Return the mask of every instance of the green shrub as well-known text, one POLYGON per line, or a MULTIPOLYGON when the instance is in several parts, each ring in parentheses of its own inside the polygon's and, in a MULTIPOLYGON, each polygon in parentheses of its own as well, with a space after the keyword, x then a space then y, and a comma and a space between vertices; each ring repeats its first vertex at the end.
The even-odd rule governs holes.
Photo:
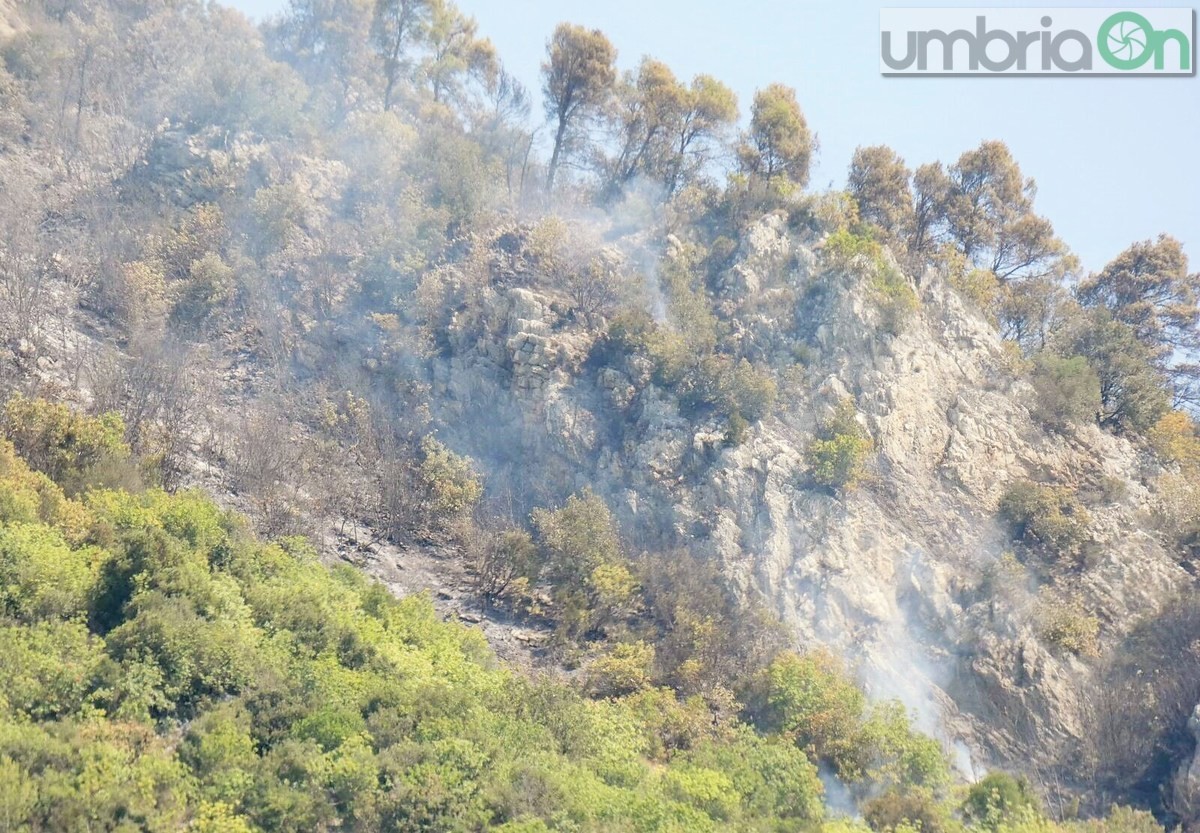
POLYGON ((481 482, 468 459, 456 454, 430 435, 422 440, 420 448, 421 456, 417 469, 419 496, 421 503, 423 521, 427 530, 449 526, 466 518, 481 498, 483 490, 481 482))
POLYGON ((1041 604, 1039 612, 1040 624, 1040 634, 1046 642, 1077 655, 1092 657, 1099 655, 1099 643, 1100 623, 1097 617, 1088 613, 1078 600, 1045 599, 1041 604))
POLYGON ((768 415, 776 400, 777 388, 773 379, 764 372, 755 368, 745 359, 738 361, 728 356, 715 354, 703 358, 684 370, 676 383, 682 404, 687 408, 707 411, 726 417, 737 414, 750 422, 756 422, 768 415))
POLYGON ((545 575, 554 585, 578 587, 584 585, 595 568, 603 564, 616 563, 621 559, 621 550, 614 519, 603 500, 590 490, 569 497, 563 506, 556 510, 536 509, 532 517, 545 562, 545 575))
POLYGON ((551 584, 560 629, 570 638, 579 638, 620 618, 630 611, 637 595, 637 582, 621 549, 615 522, 603 500, 589 490, 571 497, 557 510, 536 509, 533 516, 543 569, 540 576, 551 584))
POLYGON ((878 833, 892 833, 904 829, 914 829, 922 833, 957 833, 963 828, 951 815, 945 806, 934 797, 932 791, 924 789, 904 790, 891 789, 867 802, 863 810, 863 817, 870 828, 878 833))
POLYGON ((44 473, 70 493, 77 493, 96 485, 138 486, 137 471, 124 438, 126 425, 114 412, 92 417, 74 411, 67 406, 17 395, 10 399, 4 410, 4 430, 18 452, 32 468, 44 473))
POLYGON ((749 435, 749 424, 745 418, 739 413, 735 411, 729 417, 726 424, 726 430, 724 436, 724 441, 728 446, 735 447, 739 446, 746 441, 749 435))
POLYGON ((879 308, 884 329, 891 334, 899 334, 906 320, 919 306, 918 298, 905 276, 888 260, 883 246, 867 234, 856 234, 845 227, 827 236, 821 250, 827 265, 835 270, 860 275, 866 278, 879 308))
POLYGON ((588 691, 595 696, 605 697, 629 695, 649 688, 653 681, 654 649, 652 645, 639 641, 631 643, 619 643, 611 648, 606 654, 596 659, 588 666, 585 685, 588 691))
POLYGON ((971 786, 962 805, 963 816, 972 824, 994 832, 1009 824, 1031 820, 1041 813, 1040 802, 1028 780, 1023 777, 1016 777, 1003 772, 993 771, 971 786))
POLYGON ((999 506, 1001 514, 1011 525, 1015 541, 1020 541, 1034 551, 1058 561, 1080 561, 1090 537, 1091 517, 1072 491, 1064 487, 1054 487, 1023 481, 1012 484, 1002 497, 999 506))
POLYGON ((45 621, 26 625, 0 625, 0 667, 5 671, 0 677, 0 702, 14 713, 39 721, 65 718, 82 710, 114 669, 104 653, 102 641, 92 635, 82 623, 45 621))
POLYGON ((1100 409, 1100 378, 1085 358, 1080 356, 1064 357, 1049 353, 1041 353, 1035 359, 1035 366, 1031 380, 1036 394, 1035 414, 1046 424, 1055 428, 1061 428, 1070 423, 1094 422, 1100 409))
POLYGON ((594 365, 605 367, 619 366, 627 355, 649 355, 651 342, 656 326, 650 315, 641 310, 626 309, 619 312, 610 319, 603 337, 596 340, 588 360, 594 365))
POLYGON ((950 782, 950 768, 945 753, 937 740, 915 731, 910 714, 898 701, 887 701, 873 705, 855 739, 863 760, 861 765, 874 783, 908 789, 938 789, 950 782))
POLYGON ((680 756, 686 763, 726 774, 734 788, 741 797, 743 818, 765 815, 788 820, 790 830, 797 823, 812 823, 822 818, 824 811, 821 799, 822 788, 816 767, 801 750, 794 745, 774 738, 760 738, 743 726, 722 740, 708 739, 700 742, 680 756))
POLYGON ((728 371, 728 379, 724 387, 726 391, 724 404, 726 413, 740 415, 750 422, 757 422, 769 414, 777 397, 777 387, 773 379, 765 373, 754 368, 745 358, 731 365, 728 371))
POLYGON ((868 781, 878 786, 900 789, 942 789, 950 780, 950 765, 939 742, 914 730, 908 711, 899 702, 887 701, 870 705, 837 658, 821 650, 802 655, 782 653, 751 682, 746 700, 748 714, 760 730, 786 737, 815 760, 829 766, 846 782, 868 781))
POLYGON ((873 447, 873 443, 856 418, 856 412, 852 400, 844 399, 838 403, 832 416, 821 425, 814 440, 808 446, 806 457, 812 479, 819 486, 835 490, 848 490, 857 486, 863 475, 866 461, 873 447))
POLYGON ((88 597, 96 580, 99 552, 92 550, 71 548, 58 532, 39 524, 2 524, 0 528, 0 613, 28 622, 44 619, 66 620, 82 618, 87 608, 88 597))
POLYGON ((1098 376, 1100 384, 1100 406, 1098 414, 1100 424, 1114 429, 1143 433, 1151 429, 1170 408, 1169 379, 1161 368, 1160 352, 1141 341, 1133 327, 1111 317, 1106 310, 1092 310, 1071 322, 1071 328, 1066 332, 1069 352, 1085 357, 1098 376))
POLYGON ((833 765, 840 774, 861 775, 861 751, 857 746, 858 735, 866 704, 865 696, 854 684, 839 661, 830 653, 820 651, 802 655, 785 653, 769 665, 753 683, 748 705, 752 719, 762 730, 782 735, 816 759, 833 765))
POLYGON ((670 799, 694 806, 710 818, 720 821, 727 821, 736 814, 740 801, 740 797, 728 776, 721 772, 709 769, 689 766, 682 766, 666 773, 663 782, 663 790, 670 799))

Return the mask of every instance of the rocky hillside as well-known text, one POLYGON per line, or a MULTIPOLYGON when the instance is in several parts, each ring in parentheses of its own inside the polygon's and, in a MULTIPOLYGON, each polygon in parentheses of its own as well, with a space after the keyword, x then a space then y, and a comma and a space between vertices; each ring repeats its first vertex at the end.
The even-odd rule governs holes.
MULTIPOLYGON (((1173 237, 1137 243, 1098 273, 1086 275, 1033 204, 1034 187, 999 140, 914 170, 886 147, 859 149, 842 192, 807 189, 815 143, 794 90, 776 83, 758 92, 743 122, 731 90, 707 75, 685 83, 652 58, 621 75, 605 35, 565 24, 552 33, 544 73, 551 132, 536 130, 529 100, 471 19, 447 2, 415 3, 421 25, 408 32, 400 3, 297 4, 262 29, 220 6, 162 3, 23 3, 19 16, 0 3, 0 428, 27 463, 87 508, 111 493, 164 496, 199 489, 250 519, 264 538, 308 539, 329 566, 350 562, 402 598, 426 592, 437 615, 479 628, 500 660, 524 673, 551 675, 580 702, 628 705, 652 737, 633 757, 640 768, 696 758, 696 744, 742 736, 778 749, 875 831, 1015 831, 1132 805, 1171 825, 1200 819, 1192 714, 1200 699, 1200 607, 1194 585, 1200 551, 1200 331, 1200 281, 1173 237)), ((662 786, 664 801, 705 802, 705 823, 834 825, 812 802, 756 815, 757 787, 662 786)), ((225 809, 265 830, 309 829, 244 796, 225 809)), ((474 820, 403 829, 483 830, 521 802, 484 795, 474 820)), ((602 830, 605 819, 579 810, 571 824, 542 807, 522 830, 602 830)), ((184 730, 179 709, 137 717, 156 738, 184 730)), ((350 817, 331 791, 328 824, 377 829, 350 817)), ((118 564, 124 545, 98 527, 94 543, 118 564)), ((206 710, 218 695, 178 690, 169 696, 206 710)), ((1093 824, 1154 829, 1144 813, 1093 824)), ((0 608, 14 627, 42 627, 16 608, 0 608)), ((0 530, 26 519, 0 499, 0 530)), ((271 623, 256 623, 252 644, 267 653, 271 623)), ((365 725, 377 704, 365 699, 349 723, 365 725)), ((642 784, 605 769, 607 787, 642 784)), ((665 816, 632 829, 673 829, 665 816)))
POLYGON ((919 303, 898 334, 887 333, 866 280, 821 264, 821 236, 791 234, 780 215, 767 215, 747 230, 719 298, 758 330, 797 340, 790 317, 780 320, 761 308, 763 296, 823 289, 801 312, 811 323, 813 348, 799 372, 782 381, 779 406, 732 446, 721 423, 687 418, 644 368, 589 362, 601 334, 566 314, 571 302, 563 295, 504 285, 504 268, 493 266, 498 287, 481 303, 486 326, 450 330, 447 351, 431 367, 436 414, 453 446, 478 461, 491 461, 489 479, 541 482, 591 487, 603 493, 635 540, 685 541, 716 561, 744 595, 763 599, 782 619, 798 644, 829 644, 854 659, 877 696, 898 697, 920 714, 926 728, 965 743, 979 770, 995 763, 1071 766, 1092 739, 1088 691, 1100 683, 1093 665, 1046 639, 1048 620, 1061 605, 1080 609, 1099 622, 1097 650, 1119 644, 1131 627, 1190 586, 1193 576, 1147 524, 1157 504, 1152 480, 1159 466, 1140 444, 1085 424, 1053 430, 1035 415, 1038 396, 994 326, 933 269, 909 281, 919 303), (1091 538, 1086 566, 1042 575, 1013 560, 1014 538, 999 514, 999 501, 1013 483, 1057 483, 1087 496, 1091 538), (838 495, 812 486, 806 451, 824 419, 843 398, 854 402, 859 422, 875 444, 864 486, 838 495))

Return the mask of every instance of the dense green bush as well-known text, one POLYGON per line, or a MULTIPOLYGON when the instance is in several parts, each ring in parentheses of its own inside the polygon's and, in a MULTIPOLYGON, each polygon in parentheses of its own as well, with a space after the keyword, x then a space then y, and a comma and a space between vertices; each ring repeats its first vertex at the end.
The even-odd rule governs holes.
POLYGON ((577 638, 610 624, 616 624, 629 612, 636 599, 637 581, 622 550, 613 518, 603 500, 589 490, 572 496, 558 510, 536 510, 532 515, 543 564, 542 576, 551 585, 557 609, 558 622, 567 636, 577 638))
POLYGON ((854 743, 866 705, 862 692, 854 685, 837 659, 824 651, 806 655, 784 654, 764 670, 755 684, 749 706, 756 723, 766 730, 786 737, 818 759, 830 763, 840 772, 854 772, 859 762, 854 743))
POLYGON ((906 790, 915 788, 938 789, 950 782, 949 763, 939 743, 914 731, 907 711, 896 701, 870 705, 840 662, 827 652, 818 651, 803 655, 783 653, 752 681, 747 700, 748 715, 762 729, 785 736, 815 759, 832 767, 841 779, 851 782, 868 780, 875 784, 906 790))
POLYGON ((1084 357, 1078 356, 1064 357, 1049 353, 1041 353, 1036 357, 1032 381, 1036 396, 1034 413, 1049 426, 1061 428, 1071 423, 1094 422, 1100 409, 1100 379, 1084 357))
POLYGON ((976 825, 989 830, 1001 830, 1007 825, 1035 820, 1040 814, 1040 801, 1027 779, 996 771, 987 775, 971 786, 962 805, 962 811, 965 818, 976 825))
POLYGON ((1079 561, 1090 538, 1091 516, 1079 502, 1074 492, 1067 488, 1049 486, 1022 480, 1011 485, 1001 498, 999 510, 1012 527, 1014 538, 1040 554, 1058 561, 1079 561))
POLYGON ((1066 651, 1083 656, 1096 656, 1099 652, 1098 638, 1100 631, 1100 621, 1088 612, 1078 600, 1065 600, 1048 598, 1042 602, 1039 609, 1040 633, 1044 640, 1066 651))
POLYGON ((855 407, 851 400, 845 399, 838 403, 832 415, 820 425, 815 439, 809 444, 806 456, 812 479, 819 486, 835 490, 852 489, 858 485, 864 473, 866 461, 874 445, 864 429, 857 421, 855 407))
POLYGON ((126 442, 124 422, 115 414, 106 414, 100 417, 90 417, 63 405, 17 395, 7 401, 3 416, 3 429, 19 454, 34 468, 62 485, 68 493, 79 492, 91 485, 104 484, 136 486, 138 477, 126 442))

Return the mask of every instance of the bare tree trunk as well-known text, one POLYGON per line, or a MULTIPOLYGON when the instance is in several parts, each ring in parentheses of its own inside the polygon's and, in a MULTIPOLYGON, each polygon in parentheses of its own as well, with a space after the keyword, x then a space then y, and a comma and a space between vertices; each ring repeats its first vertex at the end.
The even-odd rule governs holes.
POLYGON ((560 114, 552 154, 549 164, 547 176, 546 189, 547 193, 551 193, 553 190, 556 173, 560 160, 563 142, 564 142, 567 128, 567 120, 564 114, 560 114))

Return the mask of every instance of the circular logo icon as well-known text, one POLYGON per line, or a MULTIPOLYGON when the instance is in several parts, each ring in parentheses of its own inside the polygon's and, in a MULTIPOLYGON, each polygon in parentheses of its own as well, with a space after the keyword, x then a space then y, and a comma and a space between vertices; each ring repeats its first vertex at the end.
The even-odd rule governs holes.
POLYGON ((1110 16, 1100 27, 1097 47, 1105 61, 1116 69, 1131 70, 1138 69, 1147 62, 1153 53, 1153 37, 1155 30, 1146 18, 1134 12, 1122 12, 1110 16))

